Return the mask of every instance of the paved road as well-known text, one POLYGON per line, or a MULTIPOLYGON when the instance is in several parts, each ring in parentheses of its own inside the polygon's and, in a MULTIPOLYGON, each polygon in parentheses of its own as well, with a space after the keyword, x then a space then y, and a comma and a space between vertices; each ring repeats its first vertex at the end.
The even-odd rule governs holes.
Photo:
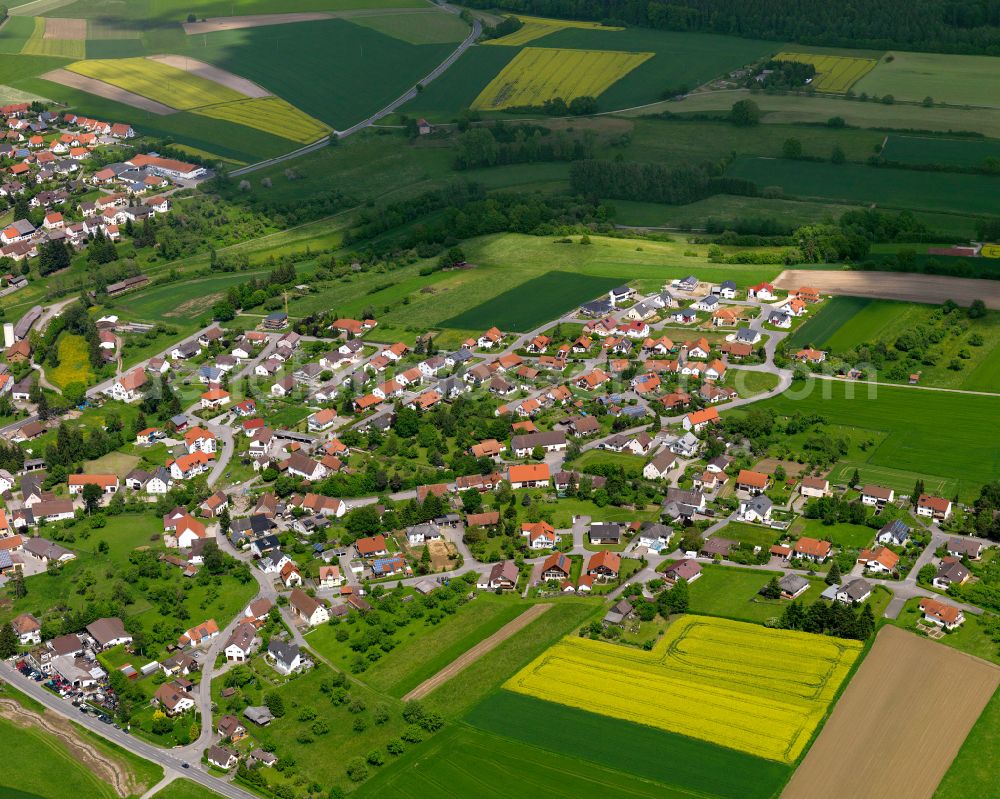
MULTIPOLYGON (((338 131, 298 150, 232 171, 229 176, 237 177, 320 150, 330 145, 331 135, 341 139, 373 125, 383 118, 393 113, 418 95, 418 89, 414 86, 395 100, 369 117, 342 131, 338 131)), ((417 84, 424 87, 433 81, 450 68, 467 49, 475 43, 482 31, 481 22, 476 19, 468 36, 447 58, 417 84)), ((457 9, 449 6, 442 6, 452 13, 459 13, 457 9)))
POLYGON ((114 727, 100 722, 93 715, 80 713, 68 701, 53 694, 34 681, 23 677, 9 662, 3 661, 0 665, 0 676, 19 690, 44 705, 50 711, 65 717, 129 751, 196 782, 230 799, 258 799, 254 795, 220 779, 211 776, 202 770, 200 762, 201 752, 194 758, 188 757, 187 749, 161 749, 114 727), (184 762, 189 763, 190 768, 183 768, 184 762))

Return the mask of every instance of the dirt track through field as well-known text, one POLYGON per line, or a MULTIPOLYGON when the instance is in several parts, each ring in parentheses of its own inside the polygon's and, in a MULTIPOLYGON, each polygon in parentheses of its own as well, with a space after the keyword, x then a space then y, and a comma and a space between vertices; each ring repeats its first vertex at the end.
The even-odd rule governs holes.
POLYGON ((234 74, 196 59, 185 56, 171 55, 147 56, 150 61, 155 61, 193 74, 231 89, 252 98, 261 98, 273 96, 266 89, 247 79, 234 74))
POLYGON ((331 19, 334 15, 324 12, 291 12, 287 13, 237 16, 211 18, 204 21, 182 23, 186 33, 190 35, 213 33, 223 31, 293 23, 331 19))
POLYGON ((133 775, 122 763, 106 755, 81 738, 68 720, 56 715, 40 715, 23 707, 11 699, 0 699, 0 715, 18 726, 38 728, 58 738, 68 749, 72 757, 94 773, 100 780, 111 785, 119 796, 141 795, 147 786, 136 783, 133 775))
POLYGON ((536 604, 494 633, 468 650, 447 666, 415 688, 403 697, 403 702, 422 698, 451 679, 509 638, 518 632, 551 608, 552 604, 536 604))
POLYGON ((166 115, 176 113, 176 109, 142 96, 101 81, 61 69, 57 69, 40 75, 45 79, 61 85, 80 90, 159 115, 166 115))
POLYGON ((87 36, 87 19, 60 18, 46 18, 43 39, 70 40, 85 40, 87 36))
POLYGON ((780 799, 884 799, 888 797, 930 799, 965 739, 1000 682, 999 667, 892 626, 883 627, 873 647, 836 706, 823 730, 782 794, 780 799))
POLYGON ((773 283, 783 289, 794 289, 805 286, 815 288, 824 294, 844 295, 937 304, 949 299, 966 306, 976 299, 982 299, 986 306, 993 309, 1000 309, 1000 280, 986 280, 908 273, 867 271, 803 270, 784 270, 773 283))

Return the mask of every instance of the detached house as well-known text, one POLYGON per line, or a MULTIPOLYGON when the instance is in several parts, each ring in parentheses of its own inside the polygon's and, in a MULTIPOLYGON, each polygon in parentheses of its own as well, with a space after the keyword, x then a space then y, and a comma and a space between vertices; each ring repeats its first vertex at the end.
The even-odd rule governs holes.
POLYGON ((951 501, 944 498, 922 494, 918 499, 916 507, 916 514, 919 516, 932 518, 936 521, 946 521, 950 516, 952 512, 952 505, 951 501))
POLYGON ((104 392, 112 399, 128 403, 132 403, 142 398, 142 389, 146 382, 146 375, 143 367, 137 367, 131 371, 117 377, 109 388, 104 392))
POLYGON ((326 607, 321 602, 305 593, 301 588, 294 588, 289 597, 289 604, 295 616, 310 627, 329 621, 329 613, 326 607))

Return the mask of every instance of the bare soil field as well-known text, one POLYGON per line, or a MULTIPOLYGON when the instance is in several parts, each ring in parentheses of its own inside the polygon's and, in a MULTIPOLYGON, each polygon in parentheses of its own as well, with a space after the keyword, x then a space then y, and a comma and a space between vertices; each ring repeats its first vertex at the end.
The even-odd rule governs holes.
POLYGON ((100 751, 79 737, 69 721, 59 716, 47 714, 43 716, 22 706, 11 699, 0 699, 0 715, 19 726, 38 728, 58 738, 76 759, 102 780, 111 785, 119 796, 124 797, 143 794, 149 786, 136 783, 134 776, 124 764, 100 751))
POLYGON ((807 470, 807 466, 796 462, 783 460, 776 458, 765 458, 758 462, 754 468, 757 471, 770 475, 774 473, 777 466, 783 466, 788 477, 797 477, 807 470))
POLYGON ((73 40, 85 40, 87 36, 87 19, 59 18, 46 18, 45 23, 44 39, 73 40))
POLYGON ((782 794, 780 799, 883 799, 887 797, 930 799, 965 739, 1000 682, 1000 667, 888 625, 881 630, 874 646, 835 707, 831 717, 782 794))
POLYGON ((61 69, 56 69, 41 75, 42 78, 64 86, 77 89, 159 115, 166 115, 176 113, 177 109, 101 81, 61 69))
POLYGON ((433 571, 443 571, 451 567, 451 556, 457 552, 454 544, 444 541, 431 541, 426 544, 429 551, 433 571))
POLYGON ((451 679, 551 608, 552 604, 536 604, 507 624, 495 633, 472 647, 447 666, 415 688, 403 697, 403 702, 420 699, 451 679))
POLYGON ((319 20, 331 19, 335 15, 325 12, 290 12, 286 13, 222 17, 207 19, 203 21, 189 22, 182 23, 185 32, 189 35, 205 34, 223 31, 319 20))
POLYGON ((146 57, 150 60, 162 63, 174 68, 182 70, 219 84, 252 98, 262 98, 272 96, 270 92, 249 80, 196 59, 185 56, 171 55, 159 55, 146 57))
POLYGON ((816 288, 823 294, 844 295, 936 304, 940 304, 949 299, 966 306, 976 299, 982 299, 988 308, 1000 309, 1000 281, 893 272, 818 270, 793 270, 784 270, 773 282, 775 286, 787 290, 804 286, 816 288))

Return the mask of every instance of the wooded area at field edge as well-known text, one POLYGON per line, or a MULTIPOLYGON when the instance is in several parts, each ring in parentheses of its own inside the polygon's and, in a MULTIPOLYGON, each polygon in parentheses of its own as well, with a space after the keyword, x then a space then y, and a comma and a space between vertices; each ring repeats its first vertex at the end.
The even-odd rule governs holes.
POLYGON ((676 31, 696 31, 775 40, 788 40, 817 45, 1000 55, 1000 2, 993 0, 850 0, 834 4, 819 0, 801 0, 793 4, 783 0, 759 0, 751 4, 740 0, 672 0, 668 2, 649 2, 645 0, 468 0, 468 5, 479 8, 499 8, 513 12, 549 17, 615 22, 676 31))

